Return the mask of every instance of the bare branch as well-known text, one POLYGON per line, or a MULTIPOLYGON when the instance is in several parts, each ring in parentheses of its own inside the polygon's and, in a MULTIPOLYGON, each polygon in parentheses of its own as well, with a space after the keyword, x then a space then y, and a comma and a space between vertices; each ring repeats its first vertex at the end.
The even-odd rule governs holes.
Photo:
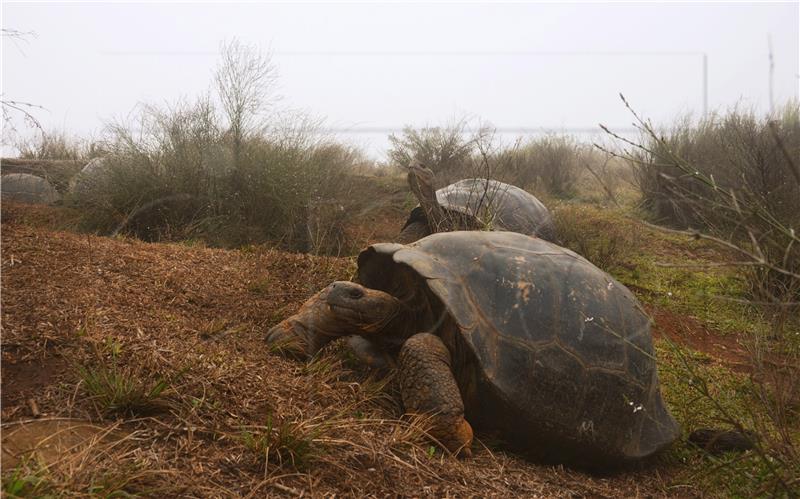
POLYGON ((755 263, 770 269, 776 272, 792 277, 796 279, 800 279, 800 274, 795 273, 777 266, 750 252, 733 243, 698 231, 690 230, 686 230, 672 229, 642 221, 641 223, 650 228, 661 231, 676 234, 685 235, 697 239, 705 239, 711 241, 740 253, 748 257, 755 263))
MULTIPOLYGON (((604 190, 608 197, 617 207, 621 206, 620 204, 611 190, 603 180, 591 167, 587 162, 584 162, 583 165, 598 182, 604 190)), ((604 170, 608 163, 611 156, 607 154, 603 166, 604 170)))
POLYGON ((274 91, 277 78, 277 70, 272 62, 270 54, 261 51, 255 47, 246 45, 235 39, 221 45, 222 58, 214 76, 222 107, 228 119, 235 157, 237 164, 242 142, 257 126, 257 116, 278 98, 274 91))
POLYGON ((31 111, 37 109, 46 110, 44 107, 34 104, 26 102, 0 99, 0 104, 2 105, 3 119, 7 126, 10 126, 11 116, 12 112, 21 114, 24 120, 31 125, 41 130, 43 129, 41 124, 31 111))

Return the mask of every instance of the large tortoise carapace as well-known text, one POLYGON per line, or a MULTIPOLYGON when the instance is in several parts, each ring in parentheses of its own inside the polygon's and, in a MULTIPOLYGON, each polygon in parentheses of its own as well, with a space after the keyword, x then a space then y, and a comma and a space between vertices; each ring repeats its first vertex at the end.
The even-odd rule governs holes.
POLYGON ((484 178, 467 178, 437 190, 434 186, 436 181, 433 172, 415 160, 409 165, 408 184, 420 204, 410 214, 398 238, 398 242, 409 243, 433 233, 457 230, 490 230, 510 231, 542 238, 552 242, 555 237, 554 223, 549 211, 541 201, 531 194, 518 187, 495 180, 484 178))
POLYGON ((390 243, 372 245, 358 256, 358 283, 335 282, 312 298, 294 315, 273 328, 266 339, 271 343, 293 340, 296 353, 310 356, 334 337, 355 334, 362 338, 358 351, 371 362, 379 364, 386 358, 397 359, 403 403, 407 412, 432 414, 432 435, 450 450, 468 454, 473 427, 493 433, 518 448, 542 460, 596 466, 612 465, 647 457, 668 445, 679 435, 679 427, 668 412, 661 397, 648 318, 632 294, 624 286, 577 254, 543 240, 509 232, 461 232, 437 233, 409 245, 390 243))

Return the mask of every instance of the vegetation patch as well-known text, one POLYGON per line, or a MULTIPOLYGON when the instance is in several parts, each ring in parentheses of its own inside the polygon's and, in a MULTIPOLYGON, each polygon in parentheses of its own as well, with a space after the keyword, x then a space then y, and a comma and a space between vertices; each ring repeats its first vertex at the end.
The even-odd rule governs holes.
MULTIPOLYGON (((748 304, 747 282, 735 266, 723 265, 731 256, 711 242, 667 233, 644 225, 631 210, 603 208, 584 204, 562 204, 555 209, 555 216, 560 243, 580 254, 630 287, 641 300, 697 319, 719 331, 737 334, 762 334, 770 330, 769 321, 758 308, 748 304)), ((800 327, 790 322, 789 327, 800 327)))
POLYGON ((751 375, 732 371, 719 362, 702 353, 662 339, 656 344, 659 361, 659 373, 663 393, 672 413, 683 427, 686 435, 697 429, 732 429, 753 431, 756 447, 744 453, 729 453, 714 456, 686 441, 678 442, 662 459, 680 464, 682 469, 675 483, 699 485, 701 489, 712 496, 731 497, 790 497, 798 492, 797 471, 799 465, 796 443, 800 437, 799 419, 800 399, 794 400, 794 408, 782 416, 776 417, 773 405, 764 403, 762 396, 765 390, 775 390, 775 386, 767 387, 751 375))
POLYGON ((94 367, 80 366, 78 372, 82 386, 92 402, 96 404, 100 412, 107 415, 120 414, 124 415, 137 414, 146 414, 157 409, 163 400, 162 396, 169 386, 168 381, 162 378, 151 381, 132 369, 120 367, 117 362, 113 361, 110 367, 99 363, 94 367))
POLYGON ((314 460, 322 451, 318 440, 324 433, 326 426, 325 422, 293 421, 282 421, 274 422, 272 415, 268 415, 264 426, 251 426, 241 432, 241 440, 244 446, 259 460, 263 461, 259 466, 268 472, 270 464, 279 467, 285 467, 301 471, 307 470, 314 460))

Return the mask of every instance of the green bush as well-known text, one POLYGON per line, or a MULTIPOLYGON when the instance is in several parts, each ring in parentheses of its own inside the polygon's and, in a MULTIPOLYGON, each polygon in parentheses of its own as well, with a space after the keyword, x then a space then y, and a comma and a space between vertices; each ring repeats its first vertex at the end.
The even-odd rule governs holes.
POLYGON ((630 264, 641 238, 634 224, 621 223, 623 213, 581 204, 579 205, 563 205, 554 210, 554 219, 559 244, 576 252, 604 271, 611 273, 630 264))

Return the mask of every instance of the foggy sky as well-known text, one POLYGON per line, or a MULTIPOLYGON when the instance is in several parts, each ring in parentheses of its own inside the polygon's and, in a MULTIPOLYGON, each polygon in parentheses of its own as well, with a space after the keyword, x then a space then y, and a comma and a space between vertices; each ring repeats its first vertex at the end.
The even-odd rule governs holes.
POLYGON ((617 96, 621 91, 641 113, 662 124, 688 112, 701 113, 703 102, 703 54, 708 60, 708 101, 711 109, 723 109, 737 104, 766 112, 769 108, 768 36, 774 49, 774 101, 779 104, 798 95, 799 2, 771 3, 437 3, 384 4, 372 3, 125 3, 2 3, 2 28, 36 33, 20 43, 3 38, 2 84, 4 98, 35 103, 48 109, 34 112, 46 129, 57 129, 82 136, 99 136, 104 123, 127 116, 139 102, 162 104, 208 92, 221 41, 235 38, 271 51, 278 70, 281 106, 301 109, 326 118, 327 127, 360 144, 379 158, 385 148, 387 131, 407 125, 437 125, 462 116, 479 117, 516 135, 521 129, 553 128, 573 132, 603 124, 628 127, 632 119, 617 96))

